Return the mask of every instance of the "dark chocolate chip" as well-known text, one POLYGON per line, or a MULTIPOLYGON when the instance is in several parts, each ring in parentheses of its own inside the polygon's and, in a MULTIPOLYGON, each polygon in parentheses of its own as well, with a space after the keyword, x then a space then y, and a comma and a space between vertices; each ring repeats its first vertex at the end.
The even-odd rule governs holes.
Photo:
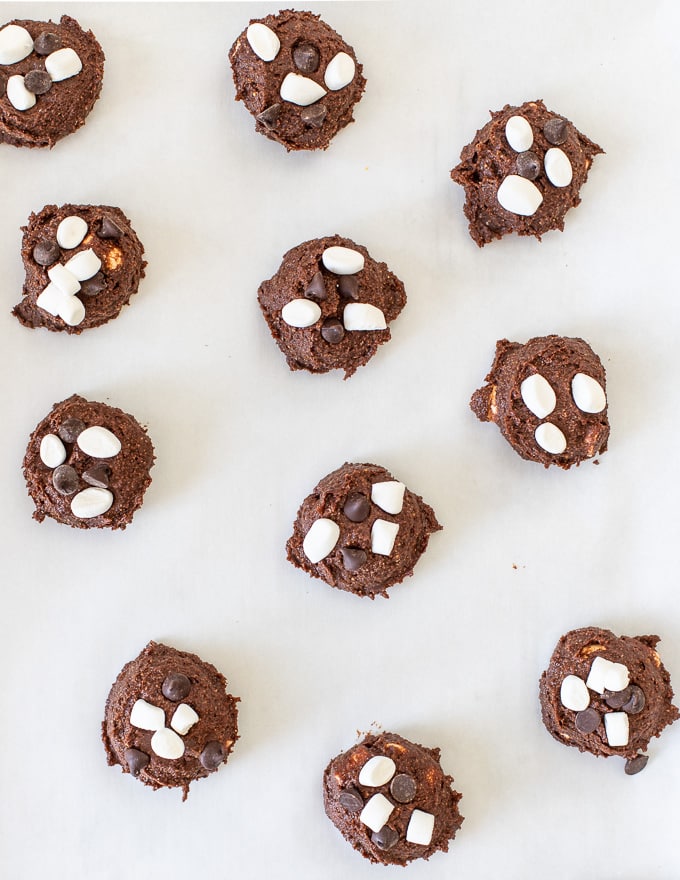
POLYGON ((619 711, 630 699, 631 695, 631 688, 629 686, 620 691, 613 691, 605 690, 603 696, 608 707, 619 711))
POLYGON ((165 679, 162 685, 162 695, 173 702, 178 702, 183 699, 189 694, 191 687, 191 681, 186 675, 179 673, 170 673, 165 679))
POLYGON ((370 512, 370 503, 367 497, 361 493, 354 493, 348 496, 343 508, 343 512, 350 521, 358 523, 366 520, 370 512))
POLYGON ((357 300, 359 283, 356 275, 344 275, 340 277, 338 284, 338 289, 341 296, 347 299, 357 300))
POLYGON ((119 239, 124 235, 123 230, 116 222, 113 218, 108 215, 104 215, 97 231, 98 237, 104 239, 119 239))
POLYGON ((314 128, 320 128, 324 123, 327 113, 327 107, 319 103, 315 103, 302 109, 300 115, 302 122, 309 127, 314 128))
POLYGON ((395 800, 400 803, 409 803, 415 798, 417 787, 415 779, 411 775, 402 773, 395 776, 390 785, 390 793, 395 800))
POLYGON ((100 270, 91 278, 81 282, 81 288, 79 293, 88 296, 94 296, 102 292, 106 286, 106 280, 104 275, 100 270))
POLYGON ((53 484, 55 488, 60 494, 68 496, 76 492, 79 485, 79 480, 78 475, 75 469, 68 465, 62 464, 55 468, 52 477, 53 484))
POLYGON ((33 48, 36 53, 40 55, 48 55, 62 47, 62 42, 58 35, 48 31, 43 31, 38 35, 33 44, 33 48))
POLYGON ((201 753, 199 760, 202 766, 208 771, 212 771, 218 768, 225 759, 225 751, 221 743, 216 741, 209 741, 206 745, 201 753))
POLYGON ((320 333, 323 339, 330 344, 336 344, 342 341, 345 335, 345 331, 343 326, 339 319, 335 318, 328 318, 323 322, 320 333))
POLYGON ((86 470, 82 476, 83 481, 92 486, 100 488, 108 488, 110 480, 110 476, 111 472, 109 467, 105 465, 97 465, 86 470))
POLYGON ((595 709, 591 707, 577 713, 575 719, 575 724, 576 728, 580 733, 587 734, 594 732, 600 724, 601 720, 600 713, 595 709))
POLYGON ((539 157, 533 151, 527 151, 519 154, 516 160, 516 166, 517 172, 520 176, 530 180, 536 179, 541 171, 541 165, 539 157))
POLYGON ((351 571, 355 571, 362 567, 366 562, 368 557, 366 552, 360 548, 344 547, 340 549, 343 557, 343 563, 346 570, 351 571))
POLYGON ((64 442, 71 443, 75 442, 80 433, 85 430, 86 425, 82 420, 75 418, 69 418, 63 421, 58 429, 58 435, 64 442))
POLYGON ((41 266, 49 266, 60 258, 61 251, 55 239, 42 239, 36 243, 33 249, 32 256, 35 262, 41 266))
POLYGON ((567 139, 568 121, 558 117, 554 117, 545 124, 543 129, 543 133, 547 141, 554 145, 563 145, 567 139))
POLYGON ((282 107, 281 103, 277 103, 270 106, 257 115, 256 119, 267 129, 273 129, 278 121, 282 107))
POLYGON ((624 770, 627 775, 634 775, 642 771, 646 766, 649 759, 647 755, 639 754, 635 758, 631 758, 626 761, 624 770))
POLYGON ((320 54, 317 48, 312 44, 308 42, 301 42, 293 49, 293 58, 296 68, 304 73, 313 73, 318 69, 320 61, 320 54))
POLYGON ((399 833, 386 825, 378 831, 372 833, 371 840, 378 848, 384 851, 391 849, 399 840, 399 833))
POLYGON ((130 773, 135 777, 139 776, 140 771, 146 767, 150 761, 150 756, 142 751, 132 748, 127 748, 124 753, 124 757, 130 773))
POLYGON ((42 95, 49 91, 52 85, 52 80, 47 71, 35 69, 26 73, 24 77, 24 84, 26 89, 30 92, 36 95, 42 95))
POLYGON ((309 283, 304 292, 304 296, 313 298, 320 301, 327 299, 327 294, 324 279, 321 271, 317 271, 309 283))
POLYGON ((625 712, 632 715, 637 714, 644 708, 646 701, 644 693, 640 687, 633 685, 629 688, 631 693, 630 698, 621 708, 625 712))
POLYGON ((362 796, 354 787, 350 786, 339 793, 338 799, 339 803, 349 812, 353 813, 358 812, 363 809, 364 803, 362 796))

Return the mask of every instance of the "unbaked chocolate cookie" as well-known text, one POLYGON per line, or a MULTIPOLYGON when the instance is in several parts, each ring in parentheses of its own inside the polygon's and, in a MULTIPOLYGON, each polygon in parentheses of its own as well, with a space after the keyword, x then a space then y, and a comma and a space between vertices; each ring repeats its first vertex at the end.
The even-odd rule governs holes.
POLYGON ((349 239, 336 235, 308 241, 288 251, 277 273, 259 286, 258 301, 272 335, 285 356, 291 370, 305 369, 313 373, 323 373, 335 369, 344 369, 346 379, 375 354, 378 346, 390 340, 389 323, 398 316, 407 301, 404 286, 384 263, 373 260, 366 249, 349 239))
POLYGON ((22 257, 26 273, 21 300, 12 312, 24 326, 78 334, 87 329, 98 326, 116 317, 137 291, 146 264, 143 258, 144 249, 125 214, 117 207, 67 204, 60 207, 48 204, 37 214, 32 213, 27 226, 23 228, 22 257))
POLYGON ((40 522, 47 516, 75 528, 99 528, 124 529, 142 503, 144 494, 151 481, 149 473, 154 461, 154 450, 146 431, 133 417, 119 409, 75 395, 54 405, 53 409, 37 426, 30 438, 23 465, 27 487, 36 507, 33 517, 40 522))
POLYGON ((353 107, 361 97, 366 83, 353 49, 331 28, 316 15, 309 12, 285 10, 252 22, 234 43, 229 54, 236 91, 236 100, 242 100, 256 121, 256 130, 267 137, 280 143, 288 150, 325 149, 338 131, 353 121, 353 107))
POLYGON ((457 806, 461 795, 452 788, 453 778, 444 774, 440 764, 440 750, 426 748, 392 733, 368 734, 358 745, 333 759, 324 772, 323 791, 325 812, 347 841, 366 858, 374 863, 404 865, 418 858, 428 859, 435 851, 448 851, 448 846, 463 822, 457 806))
POLYGON ((287 543, 287 557, 291 563, 332 586, 358 595, 373 598, 377 595, 388 597, 387 589, 413 573, 414 566, 426 549, 430 534, 441 529, 433 510, 417 495, 410 491, 384 468, 373 464, 345 464, 323 478, 301 505, 293 529, 293 534, 287 543))
POLYGON ((473 393, 470 406, 480 420, 495 422, 506 439, 522 458, 540 463, 547 467, 553 464, 565 469, 606 451, 609 433, 605 387, 605 370, 599 358, 583 339, 552 335, 530 339, 525 345, 504 340, 497 341, 495 358, 485 386, 473 393))
POLYGON ((649 758, 643 753, 652 737, 658 737, 663 729, 680 717, 678 710, 671 702, 673 695, 669 674, 662 664, 656 649, 659 636, 616 637, 611 631, 593 627, 570 631, 559 640, 547 670, 540 677, 539 692, 543 722, 553 737, 562 743, 602 757, 619 756, 626 759, 625 772, 631 776, 643 769, 649 758))
POLYGON ((469 221, 470 235, 480 247, 511 232, 539 237, 551 229, 564 229, 564 219, 568 210, 581 202, 579 190, 585 182, 594 156, 605 151, 576 129, 570 121, 548 110, 540 99, 517 106, 506 105, 501 111, 491 113, 491 121, 478 131, 472 142, 462 149, 460 164, 451 171, 451 178, 466 189, 464 211, 469 221))
POLYGON ((184 801, 188 794, 190 783, 215 771, 226 761, 238 737, 237 722, 237 698, 226 692, 227 680, 217 669, 194 654, 151 641, 137 658, 126 664, 116 679, 107 698, 102 733, 109 766, 120 764, 124 773, 129 773, 153 789, 179 787, 184 790, 184 801))
POLYGON ((0 142, 22 147, 52 147, 59 140, 82 126, 100 94, 104 67, 104 53, 93 34, 82 29, 75 19, 63 15, 59 23, 50 21, 14 20, 0 28, 0 142))

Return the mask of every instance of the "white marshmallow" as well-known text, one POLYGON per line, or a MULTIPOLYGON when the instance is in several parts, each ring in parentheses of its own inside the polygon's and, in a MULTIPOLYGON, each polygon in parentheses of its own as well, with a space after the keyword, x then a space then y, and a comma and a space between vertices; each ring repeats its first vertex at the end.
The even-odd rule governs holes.
POLYGON ((40 445, 40 459, 48 468, 55 468, 60 465, 66 460, 67 454, 63 443, 57 435, 53 434, 47 434, 42 439, 40 445))
POLYGON ((86 221, 82 218, 76 215, 70 215, 62 220, 58 226, 56 236, 58 245, 63 248, 68 249, 72 249, 78 246, 83 240, 87 234, 88 228, 86 221))
POLYGON ((541 375, 537 373, 526 377, 522 382, 520 388, 522 398, 526 406, 533 414, 539 418, 544 418, 554 410, 557 402, 555 392, 547 380, 541 375))
POLYGON ((405 484, 398 481, 386 481, 373 484, 371 491, 371 499, 376 505, 389 514, 396 515, 402 511, 405 488, 405 484))
POLYGON ((538 425, 535 431, 535 439, 538 445, 547 452, 551 454, 560 454, 565 451, 567 444, 566 438, 562 431, 556 426, 548 422, 538 425))
POLYGON ((362 811, 359 818, 361 822, 374 832, 378 832, 386 823, 394 808, 393 804, 383 795, 379 793, 376 794, 367 802, 362 811))
POLYGON ((425 846, 429 845, 431 841, 434 828, 434 823, 435 819, 434 815, 418 809, 414 809, 410 818, 406 833, 406 838, 407 842, 425 846))
POLYGON ((63 305, 65 299, 73 298, 64 293, 54 284, 50 282, 47 286, 36 299, 36 303, 38 307, 46 311, 54 316, 58 316, 63 305))
POLYGON ((171 721, 171 726, 178 734, 185 735, 195 723, 199 721, 199 716, 192 707, 182 702, 177 708, 173 714, 171 721))
POLYGON ((46 57, 45 62, 45 68, 49 74, 53 82, 58 82, 72 77, 80 73, 82 69, 82 63, 77 53, 71 48, 63 48, 53 52, 46 57))
POLYGON ((630 677, 627 667, 623 664, 612 662, 601 656, 597 656, 593 662, 586 683, 589 688, 601 694, 606 690, 615 692, 623 690, 629 685, 630 677))
POLYGON ((585 710, 590 705, 590 696, 586 684, 580 677, 573 675, 567 675, 562 682, 560 692, 560 698, 562 705, 566 708, 575 712, 579 712, 585 710))
POLYGON ((72 296, 78 292, 81 286, 77 278, 62 264, 56 264, 47 271, 48 276, 53 284, 61 291, 68 296, 72 296))
POLYGON ((588 413, 598 413, 604 410, 607 402, 605 393, 603 388, 594 378, 582 373, 577 373, 572 380, 571 388, 574 401, 577 407, 582 411, 588 413))
POLYGON ((398 524, 380 519, 376 519, 373 524, 371 532, 371 549, 374 554, 389 556, 392 552, 399 528, 398 524))
POLYGON ((320 561, 328 555, 335 547, 339 538, 340 532, 339 526, 332 520, 325 518, 320 518, 314 522, 304 538, 303 545, 303 551, 309 560, 314 564, 320 561))
POLYGON ((6 94, 9 101, 16 110, 25 111, 35 106, 37 98, 35 94, 26 89, 23 76, 17 74, 9 77, 6 86, 6 94))
POLYGON ((378 787, 383 785, 390 781, 396 772, 396 764, 392 759, 386 756, 376 755, 368 760, 363 766, 359 774, 358 780, 361 785, 372 787, 378 787))
POLYGON ((331 60, 328 64, 324 76, 324 81, 329 90, 337 91, 343 88, 349 84, 353 79, 355 75, 355 63, 351 56, 344 52, 338 52, 331 60))
POLYGON ((28 31, 23 27, 16 25, 8 25, 0 30, 0 64, 5 65, 15 64, 28 56, 33 50, 33 41, 28 31))
POLYGON ((94 251, 90 248, 78 253, 69 259, 65 264, 65 268, 75 276, 80 282, 91 278, 101 269, 101 261, 94 251))
POLYGON ((505 129, 506 138, 511 148, 517 152, 524 152, 530 149, 533 143, 533 131, 529 122, 522 116, 515 115, 508 119, 505 129))
POLYGON ((121 441, 109 430, 101 426, 91 426, 80 433, 77 438, 77 443, 81 450, 87 454, 95 458, 109 458, 113 457, 119 453, 121 449, 121 441))
POLYGON ((341 246, 332 246, 325 249, 322 255, 322 261, 325 268, 334 273, 340 275, 356 274, 364 268, 365 260, 363 255, 359 252, 353 249, 341 246))
POLYGON ((176 760, 183 756, 185 749, 182 739, 172 730, 168 728, 161 728, 155 732, 151 739, 151 748, 158 757, 170 760, 176 760))
POLYGON ((568 186, 572 182, 573 174, 573 170, 569 158, 561 149, 554 147, 547 151, 544 158, 544 164, 546 175, 551 183, 556 187, 560 188, 568 186))
POLYGON ((95 487, 89 487, 75 495, 71 502, 71 510, 74 516, 83 519, 93 518, 107 512, 113 503, 113 494, 107 489, 95 487))
POLYGON ((628 715, 624 712, 612 712, 604 715, 605 731, 608 744, 612 747, 620 747, 627 746, 629 741, 629 720, 628 715))
POLYGON ((303 328, 311 326, 318 321, 321 316, 321 309, 317 303, 307 299, 299 298, 291 301, 284 306, 281 313, 283 320, 290 326, 298 328, 303 328))
POLYGON ((371 304, 363 303, 350 303, 345 306, 343 313, 343 322, 344 326, 347 331, 366 331, 385 330, 387 326, 384 314, 379 308, 371 304))
POLYGON ((533 216, 543 201, 543 197, 539 189, 529 180, 518 175, 509 175, 502 182, 497 191, 497 199, 501 206, 512 213, 522 216, 533 216))
POLYGON ((280 95, 283 100, 293 103, 299 106, 308 106, 318 101, 326 95, 326 90, 312 79, 293 73, 288 73, 281 84, 280 91, 280 95))
POLYGON ((255 22, 247 27, 246 36, 249 44, 255 54, 263 61, 269 62, 275 59, 280 50, 280 40, 274 31, 264 24, 260 22, 255 22))
POLYGON ((76 296, 64 296, 58 314, 68 326, 76 326, 81 323, 85 316, 85 307, 82 301, 76 296))
POLYGON ((138 699, 133 706, 130 715, 130 722, 133 726, 143 730, 154 731, 161 729, 165 726, 165 713, 161 708, 149 703, 142 699, 138 699))

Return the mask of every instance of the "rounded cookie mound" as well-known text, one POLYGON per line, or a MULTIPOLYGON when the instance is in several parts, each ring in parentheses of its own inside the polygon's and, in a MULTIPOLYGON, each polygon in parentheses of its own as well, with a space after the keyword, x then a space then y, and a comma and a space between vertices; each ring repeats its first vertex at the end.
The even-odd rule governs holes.
POLYGON ((404 286, 384 263, 373 260, 366 249, 349 239, 335 235, 308 241, 287 251, 275 276, 259 285, 258 301, 271 333, 286 358, 291 370, 305 369, 313 373, 323 373, 335 369, 344 369, 346 379, 373 357, 379 346, 390 339, 389 323, 398 317, 406 301, 404 286))
POLYGON ((331 28, 315 14, 285 10, 251 22, 234 43, 229 54, 236 91, 236 100, 242 100, 256 121, 256 130, 267 137, 280 143, 288 150, 326 149, 334 135, 353 120, 353 107, 361 97, 366 83, 353 49, 331 28))
POLYGON ((227 760, 237 738, 237 698, 227 693, 227 680, 214 666, 195 655, 151 641, 137 658, 126 664, 116 679, 107 698, 102 733, 109 765, 119 764, 123 770, 153 788, 182 787, 186 800, 190 783, 215 771, 227 760))
POLYGON ((599 756, 619 756, 626 759, 625 772, 631 775, 643 769, 649 758, 641 753, 647 748, 649 741, 680 716, 676 707, 672 705, 673 691, 670 684, 670 677, 656 650, 659 636, 616 637, 611 631, 592 626, 567 632, 558 642, 547 669, 540 678, 539 691, 543 722, 550 734, 559 742, 599 756))
POLYGON ((437 851, 445 851, 463 822, 457 806, 461 795, 452 788, 453 778, 444 774, 439 762, 440 750, 426 748, 391 732, 377 735, 369 734, 357 745, 332 760, 324 772, 323 791, 325 812, 347 841, 367 859, 374 863, 404 865, 417 858, 427 859, 437 851))
POLYGON ((540 239, 545 232, 555 229, 563 230, 566 212, 580 203, 579 191, 586 179, 594 157, 604 150, 576 129, 570 121, 548 110, 540 99, 517 106, 506 105, 501 111, 491 113, 491 121, 478 131, 472 142, 462 149, 460 164, 451 171, 452 179, 465 188, 464 212, 469 221, 469 234, 480 247, 507 234, 532 235, 540 239))
POLYGON ((93 34, 82 29, 75 19, 63 15, 59 23, 50 21, 14 20, 0 28, 0 142, 22 147, 52 147, 59 140, 82 126, 100 94, 104 67, 104 53, 93 34))
POLYGON ((143 259, 144 249, 125 214, 117 207, 67 204, 60 207, 48 204, 37 214, 31 213, 27 227, 23 227, 22 256, 26 274, 21 299, 12 312, 24 326, 78 334, 84 330, 101 325, 116 317, 138 289, 146 264, 143 259))
POLYGON ((604 368, 599 358, 583 339, 552 335, 530 339, 525 345, 504 340, 497 341, 495 358, 485 385, 473 394, 470 407, 480 420, 495 422, 505 438, 522 458, 540 463, 547 467, 554 464, 565 469, 606 451, 609 434, 604 368))
POLYGON ((28 490, 37 508, 32 516, 41 523, 46 516, 75 528, 98 528, 125 529, 142 503, 144 494, 151 481, 149 473, 154 461, 153 446, 145 430, 132 415, 102 403, 88 401, 76 394, 54 406, 52 410, 37 426, 30 438, 23 464, 23 470, 28 490))
POLYGON ((430 534, 441 529, 433 510, 417 495, 410 491, 384 468, 373 464, 345 464, 323 478, 301 505, 293 529, 293 534, 287 543, 287 557, 291 563, 332 586, 358 595, 373 598, 377 595, 388 597, 387 589, 413 573, 414 566, 426 549, 430 534))

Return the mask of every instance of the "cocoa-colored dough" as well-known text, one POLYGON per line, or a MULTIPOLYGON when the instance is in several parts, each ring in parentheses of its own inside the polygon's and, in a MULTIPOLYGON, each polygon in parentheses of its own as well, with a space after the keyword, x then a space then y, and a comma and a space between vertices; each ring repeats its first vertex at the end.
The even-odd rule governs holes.
POLYGON ((469 221, 469 233, 479 247, 512 232, 522 235, 531 235, 539 238, 549 230, 563 230, 566 212, 580 203, 579 189, 586 181, 594 156, 605 151, 579 131, 566 119, 565 141, 560 143, 549 142, 544 133, 544 126, 552 120, 565 118, 548 110, 542 100, 535 100, 516 106, 506 105, 501 111, 490 112, 491 121, 478 131, 470 144, 464 147, 461 153, 461 162, 451 172, 452 179, 465 188, 464 212, 469 221), (512 116, 520 115, 530 123, 533 133, 533 143, 528 152, 534 153, 540 169, 532 182, 543 196, 543 201, 532 216, 521 216, 502 207, 497 198, 498 188, 508 175, 518 175, 518 153, 509 144, 505 134, 506 123, 512 116), (544 158, 547 151, 555 146, 566 154, 572 166, 573 177, 568 186, 555 186, 549 181, 544 168, 544 158))
POLYGON ((256 130, 267 137, 282 144, 288 151, 326 149, 337 132, 353 121, 353 108, 362 96, 366 82, 353 49, 338 34, 316 15, 310 12, 283 10, 277 14, 251 20, 250 24, 260 22, 270 28, 279 38, 281 46, 277 55, 271 62, 265 62, 256 55, 248 42, 246 29, 237 38, 229 53, 236 93, 236 101, 241 100, 256 120, 256 130), (302 107, 282 99, 280 93, 281 84, 288 73, 302 75, 313 80, 326 90, 326 95, 308 107, 302 107), (338 52, 349 54, 356 64, 354 79, 340 90, 331 90, 324 84, 324 75, 329 63, 338 52), (319 61, 316 70, 305 72, 296 66, 293 53, 300 44, 310 44, 318 51, 319 61), (313 110, 315 114, 325 114, 323 121, 305 122, 305 115, 313 110))
POLYGON ((292 564, 333 587, 373 599, 378 595, 388 598, 387 589, 412 574, 415 565, 427 547, 430 534, 441 529, 433 510, 421 497, 406 489, 401 512, 393 515, 386 512, 370 499, 373 484, 396 480, 386 469, 377 465, 346 463, 322 479, 311 494, 303 501, 293 527, 293 533, 287 543, 287 558, 292 564), (305 554, 303 547, 304 540, 313 523, 320 518, 327 518, 337 523, 340 528, 340 536, 333 550, 318 563, 312 563, 305 554), (379 519, 400 524, 392 552, 388 557, 371 552, 371 533, 374 522, 379 519), (349 497, 361 494, 369 501, 366 518, 359 522, 351 521, 343 510, 349 497), (360 549, 366 554, 366 561, 356 570, 347 570, 344 559, 343 548, 360 549))
POLYGON ((27 226, 22 227, 23 235, 21 254, 26 273, 21 300, 13 309, 13 313, 24 326, 31 328, 43 327, 52 331, 64 331, 70 334, 79 334, 84 330, 99 326, 116 317, 137 291, 139 284, 145 273, 144 249, 129 220, 120 208, 103 205, 47 205, 37 214, 31 213, 27 226), (36 300, 50 282, 48 272, 57 263, 64 264, 76 254, 92 248, 101 261, 100 276, 104 286, 96 295, 77 294, 85 307, 85 317, 80 324, 73 326, 37 305, 36 300), (51 264, 44 266, 37 263, 33 256, 33 249, 39 242, 56 242, 57 228, 63 219, 73 215, 81 217, 88 225, 88 231, 82 243, 71 249, 60 248, 60 256, 51 264), (122 234, 115 237, 104 237, 99 235, 104 220, 113 221, 122 234))
POLYGON ((503 339, 497 342, 494 362, 485 380, 487 384, 473 394, 470 405, 479 420, 495 422, 505 438, 522 458, 540 463, 547 467, 554 464, 564 469, 606 452, 609 433, 607 406, 599 413, 582 412, 575 404, 571 388, 572 380, 577 373, 583 373, 595 380, 606 391, 605 370, 599 358, 583 339, 552 335, 530 339, 525 345, 503 339), (557 398, 555 409, 542 419, 528 409, 521 395, 521 383, 536 372, 549 382, 557 398), (534 435, 538 425, 546 422, 556 425, 565 436, 568 445, 562 454, 547 453, 536 441, 534 435))
POLYGON ((440 749, 431 749, 412 742, 396 734, 386 732, 378 735, 369 734, 357 745, 333 759, 326 768, 323 779, 323 792, 325 812, 347 841, 369 861, 386 865, 405 865, 417 858, 427 859, 437 851, 448 851, 449 841, 453 839, 464 821, 457 807, 461 795, 452 788, 453 778, 445 774, 440 765, 440 749), (389 845, 387 849, 376 842, 376 834, 359 820, 363 806, 376 794, 383 794, 395 807, 387 821, 389 845), (374 756, 384 756, 393 760, 396 766, 395 774, 388 782, 378 787, 359 784, 359 775, 364 765, 374 756), (412 812, 417 809, 435 816, 431 842, 427 845, 411 843, 405 839, 412 812), (414 796, 408 803, 399 803, 390 789, 396 775, 406 774, 416 783, 414 796), (343 804, 340 799, 343 794, 350 799, 343 804))
MULTIPOLYGON (((39 95, 33 108, 23 111, 16 110, 9 101, 4 90, 0 93, 0 142, 22 147, 53 147, 56 142, 82 126, 100 94, 103 77, 105 56, 101 47, 91 31, 84 31, 75 19, 64 14, 58 22, 49 21, 15 20, 7 23, 25 28, 34 40, 45 31, 55 34, 61 40, 62 48, 72 48, 78 55, 82 63, 82 70, 76 75, 53 84, 45 94, 39 95)), ((24 59, 14 64, 0 66, 0 72, 7 78, 15 74, 24 75, 32 70, 44 70, 45 56, 33 51, 24 59)))
MULTIPOLYGON (((672 703, 673 695, 669 675, 655 649, 660 636, 652 635, 618 637, 609 630, 593 627, 572 630, 560 638, 547 669, 540 678, 539 693, 543 723, 554 738, 563 744, 604 757, 617 756, 632 760, 647 748, 652 737, 658 737, 663 729, 680 717, 678 710, 672 703), (603 719, 593 732, 583 733, 576 728, 576 713, 563 705, 560 698, 561 685, 566 676, 574 675, 586 682, 594 659, 599 656, 614 663, 624 664, 630 672, 630 684, 642 690, 645 700, 643 710, 628 715, 629 729, 629 742, 627 746, 613 747, 608 744, 603 719)), ((604 718, 605 714, 617 710, 607 705, 606 697, 589 688, 590 706, 604 718)))
POLYGON ((113 685, 106 702, 105 718, 102 724, 102 737, 109 765, 120 765, 124 773, 130 773, 153 789, 180 787, 187 798, 190 783, 215 771, 227 760, 238 737, 237 718, 237 698, 226 692, 227 680, 215 667, 193 654, 151 641, 138 657, 125 665, 113 685), (135 703, 141 699, 164 711, 166 727, 170 727, 177 706, 185 702, 200 718, 181 738, 184 744, 184 754, 176 759, 162 758, 155 754, 151 744, 154 731, 138 729, 130 723, 130 714, 135 703), (168 699, 162 690, 167 676, 176 674, 189 678, 190 688, 181 699, 168 699), (130 749, 140 753, 150 760, 141 768, 130 765, 130 749), (205 761, 206 747, 212 758, 210 762, 205 761))
POLYGON ((391 337, 389 325, 400 313, 406 302, 405 286, 389 269, 385 263, 373 260, 365 247, 339 235, 333 235, 304 242, 288 251, 284 256, 280 268, 272 278, 262 283, 258 291, 258 302, 274 339, 285 356, 291 370, 306 370, 313 373, 324 373, 334 369, 344 369, 346 379, 371 359, 381 344, 389 341, 391 337), (326 320, 335 319, 343 323, 344 306, 354 301, 374 305, 383 312, 387 326, 384 330, 346 331, 340 342, 330 343, 323 336, 321 330, 326 320), (365 258, 364 268, 353 277, 358 283, 357 300, 342 296, 339 287, 341 276, 327 270, 322 263, 322 253, 334 245, 359 251, 365 258), (322 316, 312 325, 305 328, 292 327, 284 321, 281 313, 284 306, 294 299, 303 298, 311 281, 319 271, 323 277, 324 291, 323 300, 312 294, 306 296, 319 304, 322 316))
POLYGON ((23 463, 23 471, 29 493, 35 504, 34 518, 41 523, 48 516, 61 523, 80 529, 99 528, 124 529, 131 521, 136 510, 141 506, 144 494, 151 481, 149 473, 155 459, 153 446, 145 430, 133 416, 117 408, 98 402, 91 402, 78 395, 74 395, 60 403, 56 403, 51 411, 37 426, 31 435, 23 463), (68 419, 79 419, 86 427, 101 426, 114 433, 123 446, 115 457, 102 459, 93 458, 82 451, 76 442, 63 441, 67 455, 64 464, 75 469, 78 477, 77 493, 89 487, 87 482, 82 475, 94 468, 106 467, 108 471, 108 489, 113 493, 113 503, 105 513, 86 519, 79 518, 72 513, 71 504, 75 493, 65 495, 57 491, 53 482, 55 469, 44 464, 40 456, 40 447, 43 436, 58 433, 68 419))

